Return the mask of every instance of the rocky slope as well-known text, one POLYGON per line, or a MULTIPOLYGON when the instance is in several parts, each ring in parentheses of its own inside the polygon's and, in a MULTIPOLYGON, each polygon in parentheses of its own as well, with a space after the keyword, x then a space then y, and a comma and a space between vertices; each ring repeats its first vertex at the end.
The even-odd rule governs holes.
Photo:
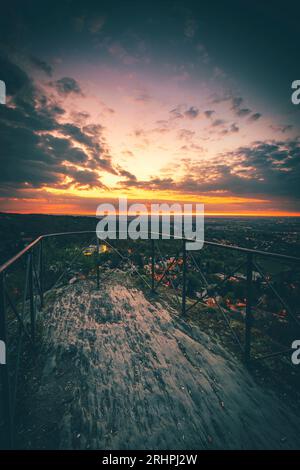
POLYGON ((19 433, 19 446, 30 448, 155 449, 205 449, 300 448, 300 420, 289 407, 272 394, 255 383, 243 365, 196 327, 187 324, 170 309, 166 309, 158 302, 149 303, 141 290, 126 286, 126 282, 115 280, 103 285, 98 292, 93 285, 81 281, 56 292, 57 300, 43 312, 43 328, 44 342, 39 361, 39 370, 27 404, 30 409, 19 433))

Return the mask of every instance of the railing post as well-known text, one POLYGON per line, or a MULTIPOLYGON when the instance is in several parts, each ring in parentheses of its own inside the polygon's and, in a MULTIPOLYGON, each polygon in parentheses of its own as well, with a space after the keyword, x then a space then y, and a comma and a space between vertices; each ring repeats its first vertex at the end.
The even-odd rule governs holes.
POLYGON ((155 240, 151 239, 151 292, 154 293, 155 289, 155 275, 154 277, 155 271, 155 250, 154 241, 155 240))
POLYGON ((28 256, 29 256, 29 293, 30 313, 31 334, 32 341, 34 344, 35 340, 35 309, 34 302, 33 281, 33 255, 32 251, 31 251, 28 256))
POLYGON ((43 239, 41 239, 39 249, 40 249, 39 256, 39 275, 40 295, 40 308, 43 308, 44 306, 44 275, 43 256, 43 239))
POLYGON ((5 350, 5 363, 0 365, 0 383, 1 387, 0 392, 1 402, 0 415, 0 419, 3 423, 3 428, 0 432, 0 438, 2 436, 3 448, 8 449, 12 448, 13 442, 12 417, 11 408, 11 400, 10 391, 8 361, 7 356, 6 333, 6 314, 5 291, 5 275, 3 271, 0 275, 0 340, 3 341, 5 350))
POLYGON ((185 315, 186 311, 186 260, 186 241, 187 240, 183 239, 182 248, 182 257, 183 261, 182 274, 182 315, 185 315))
POLYGON ((247 253, 247 264, 246 297, 246 306, 245 329, 245 362, 249 365, 251 358, 251 338, 252 316, 252 292, 253 270, 253 264, 252 253, 247 253))
POLYGON ((96 238, 97 251, 96 256, 96 268, 97 284, 97 289, 99 289, 100 285, 100 281, 99 264, 99 239, 97 236, 96 238))

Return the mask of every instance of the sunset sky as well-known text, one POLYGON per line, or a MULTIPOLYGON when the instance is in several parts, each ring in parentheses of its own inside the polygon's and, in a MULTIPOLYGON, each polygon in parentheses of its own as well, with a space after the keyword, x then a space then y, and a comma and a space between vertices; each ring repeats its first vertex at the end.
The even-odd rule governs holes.
POLYGON ((300 37, 299 33, 300 9, 296 2, 286 2, 283 9, 269 1, 238 2, 166 1, 77 2, 71 1, 11 1, 1 4, 0 33, 0 79, 5 81, 7 89, 7 104, 0 106, 1 182, 0 211, 65 214, 94 214, 99 203, 126 195, 130 200, 146 202, 172 201, 205 203, 206 214, 300 215, 300 107, 291 103, 291 82, 300 78, 300 37))

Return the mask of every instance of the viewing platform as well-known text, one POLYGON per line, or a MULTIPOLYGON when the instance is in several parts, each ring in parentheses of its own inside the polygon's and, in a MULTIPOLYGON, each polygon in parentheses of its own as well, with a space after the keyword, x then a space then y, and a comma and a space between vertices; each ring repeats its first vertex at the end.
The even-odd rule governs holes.
POLYGON ((283 367, 291 366, 291 339, 299 329, 299 317, 282 295, 299 271, 299 258, 205 241, 204 249, 198 253, 187 252, 184 240, 104 241, 105 249, 95 238, 95 232, 69 232, 40 236, 0 268, 0 338, 7 343, 7 363, 1 366, 0 442, 3 448, 48 449, 294 449, 300 446, 300 417, 297 399, 293 400, 253 374, 260 360, 276 360, 286 356, 286 362, 276 364, 277 378, 294 380, 295 371, 282 375, 283 367), (293 269, 279 271, 282 287, 263 271, 261 260, 267 260, 269 269, 274 262, 290 265, 293 269), (208 261, 223 252, 227 253, 227 272, 214 272, 208 261), (235 310, 224 289, 228 280, 230 289, 235 281, 243 301, 235 304, 242 310, 235 310), (262 306, 274 305, 275 313, 263 311, 262 306), (202 280, 195 293, 194 283, 197 276, 202 280), (269 303, 267 291, 278 303, 269 303), (217 250, 213 256, 209 250, 217 250))
POLYGON ((300 421, 293 409, 265 388, 258 385, 241 362, 195 325, 187 323, 175 310, 157 301, 150 302, 141 290, 135 288, 125 274, 117 273, 97 290, 92 282, 80 281, 56 291, 55 300, 50 302, 43 313, 43 344, 32 377, 28 378, 29 387, 25 399, 26 412, 23 417, 24 421, 16 436, 16 445, 25 448, 102 449, 263 449, 277 448, 290 449, 299 447, 300 421))

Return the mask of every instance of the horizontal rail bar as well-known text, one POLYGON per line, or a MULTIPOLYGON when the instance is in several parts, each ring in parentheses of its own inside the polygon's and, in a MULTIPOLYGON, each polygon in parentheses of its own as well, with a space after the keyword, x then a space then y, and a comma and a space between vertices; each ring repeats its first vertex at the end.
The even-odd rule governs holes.
POLYGON ((44 235, 41 235, 22 250, 15 255, 6 262, 0 266, 0 273, 4 272, 6 270, 13 264, 18 260, 25 254, 27 253, 42 240, 43 236, 44 235))
MULTIPOLYGON (((168 236, 172 239, 176 239, 181 240, 184 238, 188 242, 202 242, 206 245, 247 253, 252 253, 257 255, 264 256, 286 260, 300 263, 300 258, 288 255, 251 249, 234 245, 228 245, 210 241, 190 238, 177 236, 176 235, 161 233, 163 232, 145 232, 141 231, 140 233, 148 233, 149 235, 168 236)), ((94 231, 79 231, 77 232, 68 232, 54 233, 42 235, 43 238, 48 237, 68 235, 94 233, 94 231)), ((126 233, 128 232, 123 232, 118 231, 118 233, 126 233)))
MULTIPOLYGON (((251 253, 255 255, 267 257, 275 259, 280 259, 286 261, 300 263, 300 258, 288 255, 258 250, 232 245, 228 245, 210 241, 189 238, 176 236, 177 235, 166 234, 159 232, 148 232, 150 235, 167 236, 171 239, 177 240, 182 240, 183 238, 188 242, 202 242, 206 245, 215 247, 239 252, 247 254, 251 253)), ((96 233, 96 231, 75 231, 71 232, 66 232, 50 233, 42 235, 37 238, 33 241, 26 247, 0 266, 0 273, 5 271, 25 254, 27 253, 43 239, 55 237, 60 236, 64 236, 96 233)))
POLYGON ((46 234, 41 235, 30 243, 30 244, 11 258, 6 262, 0 266, 0 273, 1 273, 6 270, 19 259, 24 255, 30 251, 33 247, 40 243, 43 239, 52 237, 68 235, 83 234, 95 233, 95 231, 76 231, 74 232, 62 232, 46 234))
POLYGON ((293 350, 290 348, 286 348, 286 349, 279 351, 267 354, 265 354, 257 356, 251 358, 251 361, 258 361, 276 357, 279 356, 287 354, 292 354, 293 350))

